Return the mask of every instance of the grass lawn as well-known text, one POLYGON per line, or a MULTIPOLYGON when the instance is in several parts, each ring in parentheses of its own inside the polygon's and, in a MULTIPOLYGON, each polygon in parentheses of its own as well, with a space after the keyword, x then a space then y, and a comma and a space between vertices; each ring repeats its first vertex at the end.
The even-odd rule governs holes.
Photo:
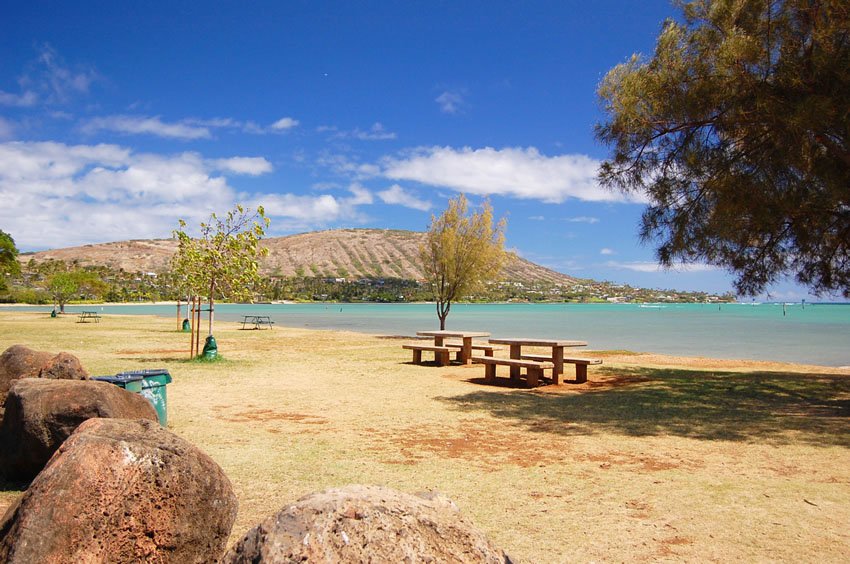
MULTIPOLYGON (((178 331, 176 319, 105 315, 101 323, 77 324, 77 318, 0 310, 0 351, 16 343, 40 350, 74 353, 94 376, 141 368, 168 368, 175 380, 167 389, 169 429, 203 449, 221 465, 233 483, 240 505, 231 543, 265 517, 307 493, 349 483, 385 485, 408 493, 439 489, 514 558, 524 562, 702 560, 845 562, 850 548, 850 374, 847 369, 600 352, 604 365, 590 368, 588 384, 528 389, 483 385, 483 366, 413 366, 400 340, 352 333, 285 328, 284 318, 270 331, 239 330, 241 323, 217 323, 216 337, 223 360, 215 363, 188 361, 188 335, 178 331)), ((0 493, 0 508, 7 506, 18 492, 10 488, 0 493)))

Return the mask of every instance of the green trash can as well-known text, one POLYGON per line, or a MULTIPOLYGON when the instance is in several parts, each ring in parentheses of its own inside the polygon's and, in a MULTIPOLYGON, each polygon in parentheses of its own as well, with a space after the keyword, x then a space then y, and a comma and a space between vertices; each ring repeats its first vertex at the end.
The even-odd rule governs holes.
POLYGON ((117 385, 131 392, 138 393, 142 393, 143 385, 143 377, 139 375, 119 374, 121 375, 109 376, 100 376, 90 378, 93 380, 102 381, 117 385))
POLYGON ((130 371, 117 374, 116 377, 136 377, 141 378, 141 388, 139 392, 143 396, 151 403, 156 410, 160 425, 166 428, 167 422, 167 392, 166 385, 172 382, 172 377, 167 369, 148 369, 146 370, 130 371))

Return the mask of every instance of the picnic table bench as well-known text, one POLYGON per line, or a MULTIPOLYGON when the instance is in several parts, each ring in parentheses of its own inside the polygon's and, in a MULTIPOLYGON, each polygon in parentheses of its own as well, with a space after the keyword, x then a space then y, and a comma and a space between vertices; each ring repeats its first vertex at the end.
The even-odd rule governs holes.
POLYGON ((530 386, 537 386, 543 378, 543 371, 546 369, 553 369, 555 365, 550 361, 542 361, 515 359, 496 358, 491 356, 475 356, 471 358, 473 362, 485 364, 485 381, 491 383, 495 381, 496 375, 496 367, 502 365, 511 367, 512 372, 511 376, 512 380, 516 378, 512 371, 526 368, 526 380, 530 386))
MULTIPOLYGON (((494 351, 499 350, 503 350, 502 347, 494 346, 489 344, 473 342, 470 347, 470 351, 480 351, 484 352, 485 356, 490 357, 494 356, 494 351)), ((461 363, 463 359, 463 343, 449 342, 444 342, 443 346, 448 347, 457 351, 456 360, 461 363)))
POLYGON ((434 352, 436 362, 441 366, 446 366, 450 364, 449 354, 452 350, 450 347, 424 344, 409 343, 401 346, 404 349, 413 351, 413 363, 418 364, 422 363, 422 352, 427 351, 434 352))
POLYGON ((84 323, 92 321, 99 324, 101 317, 96 311, 82 311, 79 316, 78 323, 84 323))
POLYGON ((244 315, 242 322, 242 329, 246 329, 246 324, 251 329, 260 329, 264 327, 271 329, 274 323, 270 318, 270 316, 254 315, 244 315))
POLYGON ((434 347, 450 347, 454 348, 457 345, 446 345, 445 339, 450 338, 461 339, 462 343, 458 354, 458 361, 464 365, 471 365, 473 338, 482 338, 491 336, 489 332, 469 331, 434 330, 436 331, 418 331, 417 336, 434 338, 434 347))
MULTIPOLYGON (((587 380, 587 365, 599 365, 603 363, 602 359, 593 358, 565 357, 561 360, 563 364, 574 364, 576 368, 576 383, 585 383, 587 380)), ((525 354, 521 355, 521 359, 540 361, 551 361, 552 357, 548 355, 525 354)))
MULTIPOLYGON (((494 344, 510 345, 510 359, 538 362, 552 362, 552 384, 559 384, 565 362, 564 349, 568 347, 578 347, 588 345, 585 341, 554 339, 520 338, 503 338, 495 339, 491 338, 489 343, 494 344), (523 347, 545 347, 551 349, 551 354, 547 356, 529 355, 522 352, 523 347)), ((586 364, 575 362, 577 370, 577 384, 586 381, 586 364)), ((521 366, 511 366, 511 379, 519 379, 521 366)))

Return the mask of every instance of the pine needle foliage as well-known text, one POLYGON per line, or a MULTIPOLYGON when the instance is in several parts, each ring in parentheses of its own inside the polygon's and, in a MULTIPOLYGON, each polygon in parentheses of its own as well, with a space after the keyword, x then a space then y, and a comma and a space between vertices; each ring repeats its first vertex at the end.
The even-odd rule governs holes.
POLYGON ((789 275, 818 294, 839 293, 850 298, 850 4, 845 0, 701 0, 677 3, 683 14, 681 21, 667 20, 657 40, 652 58, 636 56, 610 70, 597 90, 608 120, 596 126, 596 136, 613 150, 599 171, 602 185, 647 197, 649 204, 642 217, 640 238, 655 245, 658 261, 667 267, 680 262, 703 262, 724 268, 735 275, 738 293, 754 296, 789 275))

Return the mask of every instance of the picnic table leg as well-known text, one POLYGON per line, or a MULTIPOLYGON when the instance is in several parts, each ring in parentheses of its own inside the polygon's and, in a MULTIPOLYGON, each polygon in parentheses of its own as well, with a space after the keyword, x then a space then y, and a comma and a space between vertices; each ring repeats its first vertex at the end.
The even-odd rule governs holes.
MULTIPOLYGON (((510 346, 510 359, 520 359, 521 353, 521 346, 512 344, 510 346)), ((516 366, 510 366, 510 376, 511 380, 515 381, 520 378, 520 367, 516 366)))
POLYGON ((471 364, 472 348, 472 337, 465 338, 467 337, 463 338, 463 342, 460 359, 462 364, 467 365, 471 364))
POLYGON ((536 368, 528 368, 527 375, 527 381, 529 386, 534 387, 538 386, 539 382, 539 379, 542 375, 542 369, 536 368))
POLYGON ((582 364, 576 363, 576 383, 586 383, 587 379, 587 364, 582 364))
POLYGON ((561 376, 563 373, 563 369, 564 347, 552 347, 552 357, 554 366, 552 370, 553 374, 552 379, 554 385, 559 385, 561 376))
POLYGON ((496 378, 496 364, 485 364, 485 382, 490 383, 494 382, 496 378))

